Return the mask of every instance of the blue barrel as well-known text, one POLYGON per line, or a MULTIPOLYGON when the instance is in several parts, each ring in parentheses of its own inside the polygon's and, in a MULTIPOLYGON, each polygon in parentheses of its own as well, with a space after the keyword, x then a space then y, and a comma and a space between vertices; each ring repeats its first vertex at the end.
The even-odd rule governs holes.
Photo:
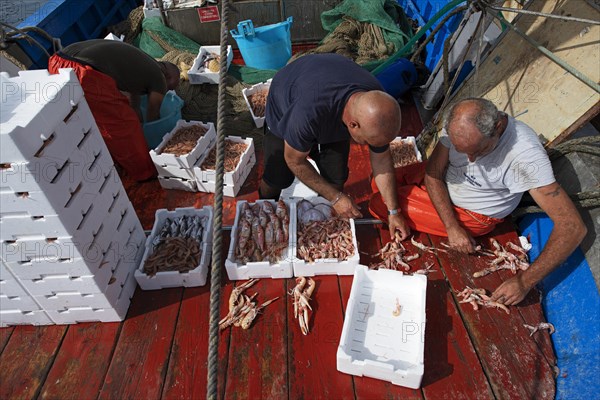
POLYGON ((244 61, 247 66, 258 69, 279 69, 286 65, 292 54, 291 47, 291 39, 290 30, 293 18, 289 17, 286 21, 270 25, 255 28, 251 20, 242 21, 238 23, 237 29, 231 30, 231 35, 235 39, 244 61))
POLYGON ((417 72, 414 64, 405 58, 401 58, 376 75, 376 77, 383 87, 386 92, 395 98, 398 98, 405 94, 416 82, 417 78, 417 72))

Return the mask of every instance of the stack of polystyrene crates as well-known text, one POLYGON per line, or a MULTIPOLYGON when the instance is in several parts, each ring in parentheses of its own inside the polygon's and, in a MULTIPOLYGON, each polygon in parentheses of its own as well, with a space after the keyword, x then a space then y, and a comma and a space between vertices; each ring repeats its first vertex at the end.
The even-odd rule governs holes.
MULTIPOLYGON (((230 141, 236 143, 242 143, 246 145, 246 149, 241 156, 235 169, 230 172, 224 172, 223 181, 223 196, 235 197, 248 177, 253 167, 256 163, 256 159, 253 139, 233 136, 227 136, 224 141, 230 141)), ((197 190, 201 192, 215 193, 216 189, 216 170, 212 169, 203 169, 203 164, 205 160, 210 154, 211 150, 216 147, 216 140, 211 147, 199 158, 193 169, 196 178, 197 190)))
POLYGON ((162 187, 166 189, 176 189, 188 191, 197 191, 196 177, 193 168, 195 163, 203 156, 206 151, 211 149, 216 142, 216 132, 214 124, 197 121, 191 121, 179 120, 171 131, 165 136, 160 144, 154 149, 150 151, 150 156, 154 163, 158 173, 158 179, 162 187), (163 151, 165 147, 177 132, 182 128, 190 127, 192 126, 199 126, 206 129, 205 135, 199 138, 196 145, 189 153, 181 155, 171 154, 163 151))
POLYGON ((15 79, 1 73, 2 107, 0 131, 0 326, 19 324, 59 324, 89 321, 116 321, 124 319, 136 286, 134 273, 142 254, 145 235, 121 182, 73 71, 61 69, 58 75, 49 75, 46 70, 21 72, 15 79))

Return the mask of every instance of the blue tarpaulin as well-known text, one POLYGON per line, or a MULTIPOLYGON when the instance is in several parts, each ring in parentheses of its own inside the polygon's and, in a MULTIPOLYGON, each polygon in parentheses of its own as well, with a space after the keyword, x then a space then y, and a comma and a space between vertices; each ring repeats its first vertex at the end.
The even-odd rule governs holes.
MULTIPOLYGON (((542 281, 543 305, 547 320, 555 326, 556 332, 551 336, 557 357, 559 372, 557 379, 556 400, 587 399, 599 399, 600 387, 598 378, 600 374, 600 295, 589 266, 581 250, 577 249, 562 265, 542 281)), ((528 237, 533 246, 529 253, 531 261, 537 258, 549 238, 553 225, 552 220, 543 213, 526 215, 519 224, 523 235, 528 237)))

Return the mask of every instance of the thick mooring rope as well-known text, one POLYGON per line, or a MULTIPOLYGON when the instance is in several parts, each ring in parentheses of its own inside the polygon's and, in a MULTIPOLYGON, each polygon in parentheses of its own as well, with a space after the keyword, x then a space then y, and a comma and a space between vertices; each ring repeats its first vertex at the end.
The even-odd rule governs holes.
POLYGON ((208 355, 207 398, 212 400, 217 398, 218 384, 218 341, 219 330, 218 328, 221 284, 222 236, 223 190, 224 176, 225 121, 227 60, 228 34, 228 14, 229 0, 223 0, 221 4, 220 66, 218 96, 217 121, 217 134, 216 179, 214 205, 212 257, 210 292, 209 344, 208 355))

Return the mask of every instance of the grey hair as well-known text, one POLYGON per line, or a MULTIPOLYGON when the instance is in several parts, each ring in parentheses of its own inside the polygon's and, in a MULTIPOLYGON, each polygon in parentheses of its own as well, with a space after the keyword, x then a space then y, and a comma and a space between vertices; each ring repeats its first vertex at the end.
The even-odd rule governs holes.
POLYGON ((500 115, 497 108, 494 103, 486 99, 480 98, 467 98, 455 103, 444 113, 443 122, 443 126, 446 131, 448 131, 448 126, 456 117, 456 107, 464 102, 472 102, 476 103, 478 107, 478 111, 473 118, 469 118, 469 121, 475 125, 482 135, 489 138, 493 135, 497 121, 498 122, 500 115))

